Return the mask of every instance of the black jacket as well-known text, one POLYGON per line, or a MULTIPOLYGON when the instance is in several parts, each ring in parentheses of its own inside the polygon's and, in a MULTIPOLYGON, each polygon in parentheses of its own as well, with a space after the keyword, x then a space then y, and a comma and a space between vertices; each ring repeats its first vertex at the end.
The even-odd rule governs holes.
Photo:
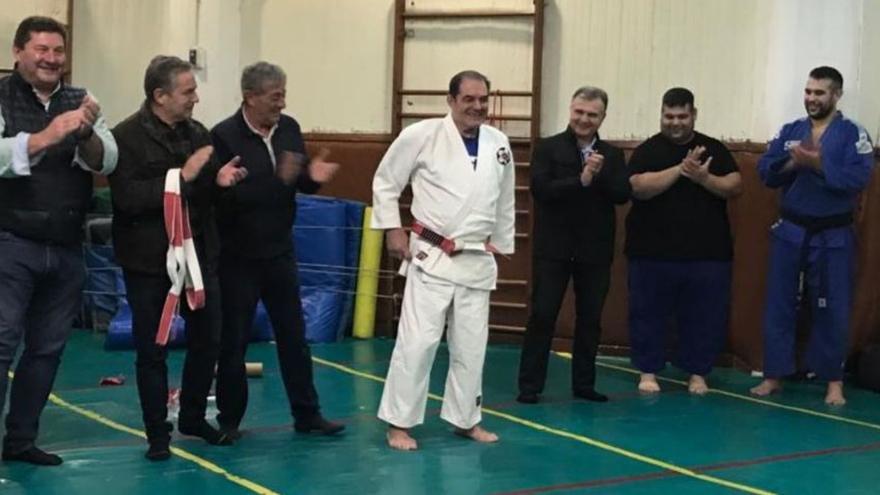
POLYGON ((530 166, 531 176, 531 190, 534 202, 533 257, 560 260, 573 260, 586 263, 610 263, 613 257, 616 221, 615 216, 615 204, 623 204, 629 200, 631 189, 622 151, 597 138, 594 151, 605 157, 603 168, 588 187, 584 187, 579 180, 584 164, 572 129, 568 128, 561 133, 542 139, 536 144, 530 166))
MULTIPOLYGON (((266 259, 289 253, 293 250, 291 230, 296 214, 296 192, 315 193, 320 185, 310 179, 307 165, 300 173, 296 182, 291 186, 285 185, 276 175, 268 149, 262 137, 250 129, 240 111, 216 125, 211 132, 218 160, 223 163, 237 156, 241 157, 241 165, 248 170, 248 175, 242 182, 220 194, 217 211, 218 225, 223 253, 250 258, 266 259)), ((282 114, 271 140, 272 152, 279 161, 283 150, 305 155, 306 151, 299 124, 291 117, 282 114)))
MULTIPOLYGON (((168 239, 164 226, 163 203, 166 171, 173 168, 181 168, 189 157, 199 148, 212 144, 209 132, 198 122, 191 119, 180 123, 173 129, 161 122, 146 105, 112 129, 120 151, 116 169, 109 177, 114 211, 112 228, 115 258, 123 268, 137 272, 159 274, 166 273, 166 258, 168 239)), ((219 253, 219 244, 213 206, 216 196, 215 178, 220 166, 215 155, 204 167, 194 182, 181 182, 182 195, 187 201, 194 242, 203 271, 214 269, 219 253)))

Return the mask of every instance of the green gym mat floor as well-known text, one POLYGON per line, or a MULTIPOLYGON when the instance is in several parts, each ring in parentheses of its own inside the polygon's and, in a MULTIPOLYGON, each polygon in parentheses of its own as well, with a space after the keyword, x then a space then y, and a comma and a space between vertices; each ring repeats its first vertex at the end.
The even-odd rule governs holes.
MULTIPOLYGON (((264 362, 264 377, 250 380, 250 402, 242 439, 230 447, 209 446, 202 440, 174 435, 174 454, 169 462, 147 462, 134 375, 134 352, 104 351, 102 335, 76 330, 67 347, 51 401, 42 416, 39 446, 63 456, 64 465, 51 468, 12 463, 0 464, 0 494, 90 494, 394 494, 711 494, 715 493, 880 494, 880 395, 848 387, 846 406, 834 409, 823 405, 824 385, 809 382, 787 384, 784 392, 764 401, 748 397, 748 387, 757 381, 742 372, 718 368, 710 378, 711 393, 702 398, 688 395, 681 372, 665 371, 660 395, 644 397, 635 390, 637 377, 626 360, 600 357, 597 389, 610 395, 611 401, 602 405, 573 399, 569 392, 569 359, 553 355, 543 402, 533 406, 515 402, 519 348, 508 346, 489 346, 484 377, 484 425, 502 437, 498 444, 484 445, 457 437, 438 416, 448 357, 442 346, 433 369, 426 424, 413 431, 421 446, 416 452, 395 452, 385 446, 385 429, 375 416, 394 341, 379 339, 314 345, 315 379, 325 416, 346 422, 348 430, 334 438, 294 433, 272 344, 253 344, 247 360, 264 362), (100 377, 119 373, 129 377, 124 386, 98 387, 100 377)), ((184 353, 176 350, 169 358, 171 386, 178 384, 184 353)))

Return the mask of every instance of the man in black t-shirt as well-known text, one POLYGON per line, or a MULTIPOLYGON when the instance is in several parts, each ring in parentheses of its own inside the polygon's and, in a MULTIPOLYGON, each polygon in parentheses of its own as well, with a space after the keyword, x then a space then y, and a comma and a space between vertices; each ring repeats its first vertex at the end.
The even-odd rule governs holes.
POLYGON ((689 392, 702 395, 709 389, 704 379, 723 346, 727 327, 731 282, 732 242, 725 201, 741 193, 741 178, 732 155, 720 141, 693 131, 697 113, 692 92, 684 88, 672 88, 664 94, 661 115, 661 131, 636 147, 629 161, 633 194, 633 204, 626 221, 627 235, 625 251, 628 258, 629 322, 632 364, 641 371, 639 391, 656 394, 660 389, 654 374, 664 368, 666 359, 665 335, 668 322, 673 318, 678 332, 677 351, 674 364, 690 374, 689 392))

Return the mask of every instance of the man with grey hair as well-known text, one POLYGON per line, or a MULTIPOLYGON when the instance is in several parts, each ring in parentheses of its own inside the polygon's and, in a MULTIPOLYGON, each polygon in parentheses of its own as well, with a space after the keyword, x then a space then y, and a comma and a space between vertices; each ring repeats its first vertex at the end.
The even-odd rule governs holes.
POLYGON ((440 417, 455 426, 455 433, 481 443, 498 442, 498 436, 482 427, 482 374, 488 335, 489 297, 497 281, 496 254, 512 254, 515 247, 514 160, 508 139, 501 131, 485 124, 488 115, 490 82, 484 74, 469 69, 452 76, 446 100, 450 110, 444 118, 426 119, 405 128, 389 147, 374 176, 371 228, 385 230, 389 254, 403 261, 399 272, 407 277, 401 309, 401 318, 377 417, 389 425, 386 439, 390 448, 407 451, 419 448, 409 430, 424 422, 431 368, 445 329, 450 358, 440 417), (401 220, 400 196, 409 183, 412 189, 412 236, 407 233, 401 220))
POLYGON ((200 437, 214 445, 229 445, 231 439, 210 425, 205 418, 207 401, 219 352, 220 330, 220 289, 216 271, 219 246, 214 214, 215 187, 228 188, 244 178, 248 172, 231 159, 222 168, 212 148, 210 134, 191 114, 198 100, 197 85, 192 65, 176 57, 159 55, 150 62, 144 77, 145 101, 142 108, 112 129, 120 148, 117 169, 109 178, 113 197, 113 239, 116 259, 123 268, 128 301, 132 314, 132 328, 137 354, 137 383, 149 447, 145 457, 154 461, 169 459, 171 425, 167 420, 167 350, 159 327, 171 321, 175 300, 169 263, 174 261, 168 254, 174 246, 174 235, 169 236, 165 222, 173 211, 190 224, 181 226, 183 241, 192 248, 185 264, 198 267, 189 273, 200 272, 204 288, 201 308, 189 292, 181 311, 186 324, 187 353, 182 374, 178 429, 181 433, 200 437), (189 211, 169 208, 169 196, 178 196, 189 211))
POLYGON ((258 62, 243 69, 241 81, 242 105, 236 113, 217 125, 212 131, 214 146, 219 160, 240 160, 240 166, 248 171, 247 179, 220 195, 218 207, 218 225, 221 239, 220 278, 223 300, 223 327, 217 381, 218 424, 233 438, 240 436, 239 427, 247 406, 248 392, 245 365, 245 355, 258 300, 262 299, 273 327, 280 368, 297 432, 316 432, 329 435, 343 431, 344 425, 324 419, 320 413, 318 396, 313 383, 311 354, 305 335, 305 327, 301 305, 295 253, 291 232, 296 213, 296 192, 314 193, 335 175, 340 165, 328 161, 325 149, 316 158, 308 159, 299 125, 295 119, 281 113, 286 105, 286 75, 279 66, 265 62, 258 62))
POLYGON ((531 310, 523 343, 519 375, 519 403, 536 403, 544 387, 550 351, 558 314, 570 279, 574 282, 576 316, 571 381, 573 396, 591 401, 605 402, 608 398, 595 390, 595 359, 601 330, 600 320, 609 285, 615 234, 615 205, 626 203, 631 195, 623 151, 600 139, 598 132, 606 116, 608 97, 604 90, 586 85, 575 92, 570 103, 569 125, 562 133, 538 141, 530 165, 535 215, 533 235, 533 264, 531 310))

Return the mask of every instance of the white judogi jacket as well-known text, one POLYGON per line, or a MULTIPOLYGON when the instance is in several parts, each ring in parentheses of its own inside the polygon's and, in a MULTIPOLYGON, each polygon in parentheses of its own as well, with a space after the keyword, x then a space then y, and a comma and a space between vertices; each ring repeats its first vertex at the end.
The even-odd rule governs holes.
POLYGON ((411 210, 414 218, 433 231, 467 245, 464 251, 448 257, 441 249, 414 235, 410 235, 411 263, 432 276, 475 289, 491 290, 495 288, 497 269, 494 256, 481 248, 484 242, 491 242, 502 254, 512 254, 514 250, 514 188, 515 166, 508 139, 502 132, 488 125, 480 126, 477 164, 474 168, 461 136, 451 117, 423 120, 404 129, 383 157, 373 180, 373 206, 371 224, 372 229, 389 229, 401 227, 398 198, 408 183, 412 183, 413 199, 411 210))

